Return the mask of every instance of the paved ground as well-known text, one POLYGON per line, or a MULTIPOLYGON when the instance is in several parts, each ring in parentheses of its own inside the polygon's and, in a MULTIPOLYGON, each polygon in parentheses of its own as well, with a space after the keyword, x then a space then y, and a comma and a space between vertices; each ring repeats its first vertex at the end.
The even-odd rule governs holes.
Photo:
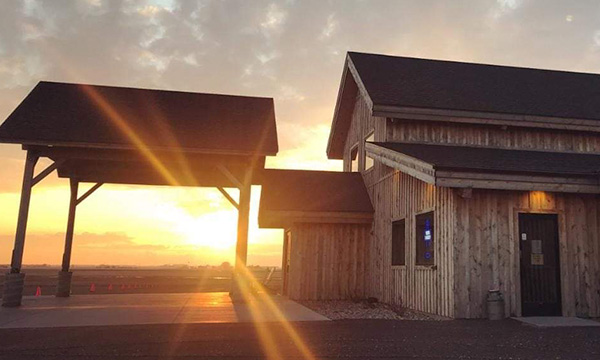
POLYGON ((150 324, 196 323, 245 322, 257 320, 262 321, 276 321, 284 318, 291 321, 312 321, 328 319, 297 303, 280 297, 270 297, 274 302, 257 301, 246 304, 232 304, 229 294, 222 293, 156 294, 87 295, 58 298, 52 296, 24 297, 23 304, 20 308, 0 308, 0 328, 26 328, 121 325, 150 324))
MULTIPOLYGON (((443 321, 439 322, 370 320, 344 320, 335 321, 303 322, 290 324, 310 350, 315 359, 347 358, 354 359, 600 359, 600 328, 586 327, 537 328, 512 320, 496 322, 484 321, 443 321)), ((271 358, 305 359, 282 323, 259 323, 259 328, 250 323, 225 323, 221 324, 185 324, 29 329, 10 329, 0 330, 0 359, 214 359, 259 359, 268 358, 261 344, 270 343, 276 351, 271 358)))
POLYGON ((521 317, 519 318, 514 318, 514 319, 533 326, 542 327, 600 327, 600 321, 593 320, 574 317, 521 317))

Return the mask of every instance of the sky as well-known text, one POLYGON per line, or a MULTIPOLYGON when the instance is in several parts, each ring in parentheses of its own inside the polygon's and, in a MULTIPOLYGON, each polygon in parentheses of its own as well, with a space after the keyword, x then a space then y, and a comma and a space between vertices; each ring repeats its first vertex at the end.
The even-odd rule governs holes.
MULTIPOLYGON (((600 73, 600 3, 596 0, 455 0, 451 1, 353 0, 237 0, 151 0, 129 1, 103 0, 0 0, 0 123, 7 117, 38 81, 43 80, 201 92, 274 97, 280 150, 277 157, 268 158, 266 167, 341 170, 341 162, 326 160, 325 150, 346 51, 356 51, 471 62, 600 73)), ((78 207, 72 263, 76 265, 111 264, 117 265, 214 264, 234 260, 236 211, 216 189, 105 185, 78 207)), ((61 261, 69 196, 68 181, 52 175, 34 188, 24 258, 24 264, 57 264, 61 261)), ((18 146, 0 144, 0 265, 9 263, 13 245, 25 154, 18 146)), ((281 264, 282 230, 259 230, 256 218, 260 188, 253 187, 248 263, 273 266, 281 264)), ((38 170, 50 163, 40 160, 38 170)))

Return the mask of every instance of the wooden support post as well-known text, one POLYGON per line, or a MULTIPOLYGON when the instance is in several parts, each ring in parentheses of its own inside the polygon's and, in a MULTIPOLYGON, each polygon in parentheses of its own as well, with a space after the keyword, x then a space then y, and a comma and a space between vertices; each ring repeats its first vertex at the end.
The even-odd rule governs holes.
POLYGON ((27 224, 30 201, 32 189, 32 185, 35 166, 39 158, 36 154, 28 151, 26 161, 23 180, 21 197, 18 218, 15 240, 11 263, 11 273, 20 273, 22 262, 27 224))
POLYGON ((249 216, 251 193, 251 172, 249 168, 245 174, 244 180, 241 184, 238 206, 238 220, 237 231, 236 254, 234 273, 234 282, 232 286, 231 296, 233 301, 243 301, 243 295, 239 292, 249 288, 249 280, 246 275, 247 271, 246 267, 248 242, 249 224, 249 216))
POLYGON ((75 219, 76 211, 76 207, 78 203, 78 186, 79 184, 77 180, 70 178, 70 199, 68 216, 64 250, 61 270, 58 276, 58 281, 56 295, 58 297, 66 297, 70 296, 72 272, 70 272, 70 266, 75 219))
POLYGON ((2 301, 3 306, 11 307, 20 306, 22 297, 24 282, 24 275, 21 271, 26 231, 28 216, 35 166, 39 158, 37 154, 29 150, 27 153, 23 179, 22 190, 16 231, 14 247, 12 254, 10 273, 6 275, 2 301))
POLYGON ((236 270, 246 266, 247 256, 247 251, 249 227, 249 215, 251 192, 251 187, 249 181, 240 189, 239 208, 238 219, 236 253, 236 270))

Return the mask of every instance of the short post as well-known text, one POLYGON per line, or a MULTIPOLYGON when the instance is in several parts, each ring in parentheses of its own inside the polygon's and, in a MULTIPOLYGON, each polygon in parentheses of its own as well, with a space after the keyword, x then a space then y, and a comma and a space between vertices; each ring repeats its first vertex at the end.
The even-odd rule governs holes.
POLYGON ((27 153, 23 179, 22 190, 18 218, 14 247, 12 255, 10 272, 6 274, 2 302, 2 306, 9 307, 16 307, 21 305, 24 283, 25 274, 21 272, 29 208, 33 183, 33 178, 35 167, 39 157, 36 153, 29 151, 27 153))
POLYGON ((505 318, 505 313, 504 308, 505 304, 503 295, 499 289, 488 290, 487 301, 488 320, 501 320, 505 318))
POLYGON ((232 288, 230 295, 233 301, 244 301, 244 297, 241 291, 247 291, 250 285, 246 267, 248 242, 249 224, 249 216, 251 193, 251 171, 247 170, 242 185, 239 189, 240 193, 239 200, 236 251, 236 255, 232 288))
POLYGON ((70 265, 74 232, 74 228, 77 202, 78 188, 78 181, 74 179, 70 179, 70 192, 71 190, 68 216, 64 250, 61 270, 58 274, 58 281, 56 293, 56 297, 69 297, 71 292, 71 285, 72 273, 70 270, 70 265))

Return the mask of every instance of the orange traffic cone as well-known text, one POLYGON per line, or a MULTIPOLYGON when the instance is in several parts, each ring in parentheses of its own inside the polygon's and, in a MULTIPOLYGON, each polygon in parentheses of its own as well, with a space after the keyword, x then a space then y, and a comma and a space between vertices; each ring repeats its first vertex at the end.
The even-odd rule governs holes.
POLYGON ((112 291, 113 290, 113 286, 114 285, 110 284, 108 286, 108 291, 112 291))
POLYGON ((96 288, 95 283, 92 283, 90 287, 90 288, 89 292, 91 293, 95 293, 96 288))
POLYGON ((41 287, 39 286, 38 285, 36 291, 35 296, 38 297, 36 296, 41 296, 42 294, 41 287))

